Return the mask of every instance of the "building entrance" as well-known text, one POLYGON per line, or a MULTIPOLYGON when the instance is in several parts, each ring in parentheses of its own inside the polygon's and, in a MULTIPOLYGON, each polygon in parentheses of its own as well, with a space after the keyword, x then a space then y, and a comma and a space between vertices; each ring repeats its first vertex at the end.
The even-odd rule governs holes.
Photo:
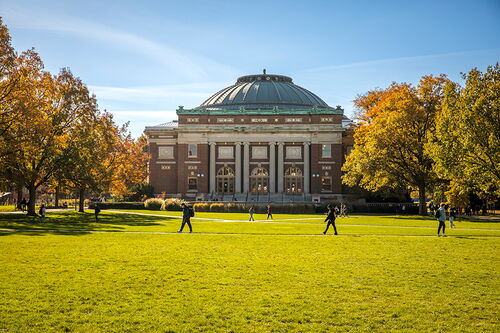
POLYGON ((289 167, 285 172, 285 192, 288 194, 298 194, 303 192, 303 177, 302 172, 299 168, 295 167, 289 167))
POLYGON ((253 169, 251 173, 250 180, 250 189, 252 193, 266 193, 269 191, 268 184, 268 172, 265 168, 261 167, 256 167, 258 168, 253 169))
POLYGON ((219 169, 216 176, 217 180, 217 192, 220 193, 234 193, 234 172, 232 168, 228 167, 224 167, 219 169))

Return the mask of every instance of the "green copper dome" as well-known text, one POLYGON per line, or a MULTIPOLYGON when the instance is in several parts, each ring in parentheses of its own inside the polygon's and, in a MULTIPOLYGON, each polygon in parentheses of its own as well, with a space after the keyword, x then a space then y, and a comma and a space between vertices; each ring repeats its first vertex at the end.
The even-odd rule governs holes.
POLYGON ((238 78, 235 84, 221 90, 209 98, 196 109, 217 110, 234 110, 242 108, 246 110, 258 109, 262 110, 276 108, 288 110, 305 110, 314 108, 327 109, 332 109, 319 97, 306 89, 294 84, 291 77, 279 75, 272 75, 264 73, 264 74, 242 76, 238 78))

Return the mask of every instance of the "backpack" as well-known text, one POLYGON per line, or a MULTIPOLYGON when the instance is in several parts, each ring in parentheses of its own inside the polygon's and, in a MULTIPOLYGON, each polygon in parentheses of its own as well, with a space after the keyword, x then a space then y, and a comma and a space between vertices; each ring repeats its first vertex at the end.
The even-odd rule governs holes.
POLYGON ((189 208, 189 215, 190 217, 194 217, 195 216, 194 209, 190 207, 189 208))
POLYGON ((440 211, 441 210, 437 209, 434 215, 435 215, 435 218, 439 218, 441 216, 440 211))

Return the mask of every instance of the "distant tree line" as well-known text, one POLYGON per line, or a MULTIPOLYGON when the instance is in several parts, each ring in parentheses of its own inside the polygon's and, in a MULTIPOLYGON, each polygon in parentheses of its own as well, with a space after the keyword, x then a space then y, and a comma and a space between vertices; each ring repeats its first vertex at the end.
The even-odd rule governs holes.
POLYGON ((405 188, 418 193, 420 204, 419 214, 426 215, 426 199, 433 195, 437 201, 447 201, 455 207, 467 207, 471 196, 480 196, 484 201, 497 202, 500 196, 500 68, 498 64, 488 67, 484 73, 476 69, 462 75, 465 82, 464 87, 450 80, 444 75, 423 77, 417 86, 405 83, 394 83, 384 89, 376 89, 358 97, 354 102, 357 109, 357 120, 354 131, 355 144, 343 167, 343 182, 350 186, 356 186, 373 191, 405 188))
POLYGON ((112 193, 118 196, 126 195, 128 187, 145 179, 147 175, 147 154, 143 151, 146 144, 144 137, 134 141, 127 129, 127 125, 117 127, 110 112, 99 110, 95 96, 91 94, 85 84, 68 69, 64 68, 56 75, 47 72, 39 55, 32 48, 19 54, 11 47, 9 31, 0 19, 0 185, 17 187, 19 194, 24 187, 29 191, 29 201, 28 214, 35 215, 36 190, 42 186, 54 188, 57 194, 61 188, 72 189, 79 194, 81 212, 86 191, 97 193, 112 193))

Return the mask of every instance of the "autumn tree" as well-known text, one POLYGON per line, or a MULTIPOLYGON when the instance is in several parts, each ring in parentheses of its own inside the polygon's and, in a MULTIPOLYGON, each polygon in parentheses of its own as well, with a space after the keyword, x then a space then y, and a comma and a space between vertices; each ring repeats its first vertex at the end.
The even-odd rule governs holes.
POLYGON ((484 74, 475 68, 463 76, 465 83, 465 87, 449 81, 444 90, 443 108, 437 113, 435 138, 428 146, 432 156, 436 163, 435 167, 440 176, 450 179, 451 183, 447 196, 449 200, 463 204, 470 191, 478 193, 488 193, 500 197, 500 67, 498 63, 494 66, 489 66, 484 74))
POLYGON ((353 151, 347 158, 343 168, 344 174, 342 178, 344 183, 350 186, 358 186, 373 191, 386 187, 395 189, 404 186, 418 191, 420 203, 419 211, 421 215, 426 215, 426 190, 436 182, 437 178, 433 168, 433 161, 426 151, 425 147, 435 127, 435 118, 440 109, 443 96, 443 87, 449 80, 443 75, 438 77, 424 76, 416 87, 405 83, 400 84, 394 83, 386 89, 370 91, 366 94, 358 97, 354 102, 358 112, 359 123, 354 135, 355 142, 353 151))
POLYGON ((21 116, 12 123, 7 132, 7 136, 14 138, 23 138, 22 143, 16 148, 15 152, 6 157, 6 166, 11 177, 22 180, 23 184, 29 191, 29 199, 28 214, 35 215, 36 190, 42 185, 46 183, 56 174, 66 167, 71 150, 71 141, 75 139, 73 132, 74 128, 81 120, 86 118, 91 110, 86 106, 85 91, 81 91, 81 82, 73 77, 69 71, 63 69, 58 76, 54 77, 49 73, 44 71, 43 63, 36 52, 30 50, 21 54, 17 59, 17 63, 19 79, 10 104, 13 110, 21 116))

